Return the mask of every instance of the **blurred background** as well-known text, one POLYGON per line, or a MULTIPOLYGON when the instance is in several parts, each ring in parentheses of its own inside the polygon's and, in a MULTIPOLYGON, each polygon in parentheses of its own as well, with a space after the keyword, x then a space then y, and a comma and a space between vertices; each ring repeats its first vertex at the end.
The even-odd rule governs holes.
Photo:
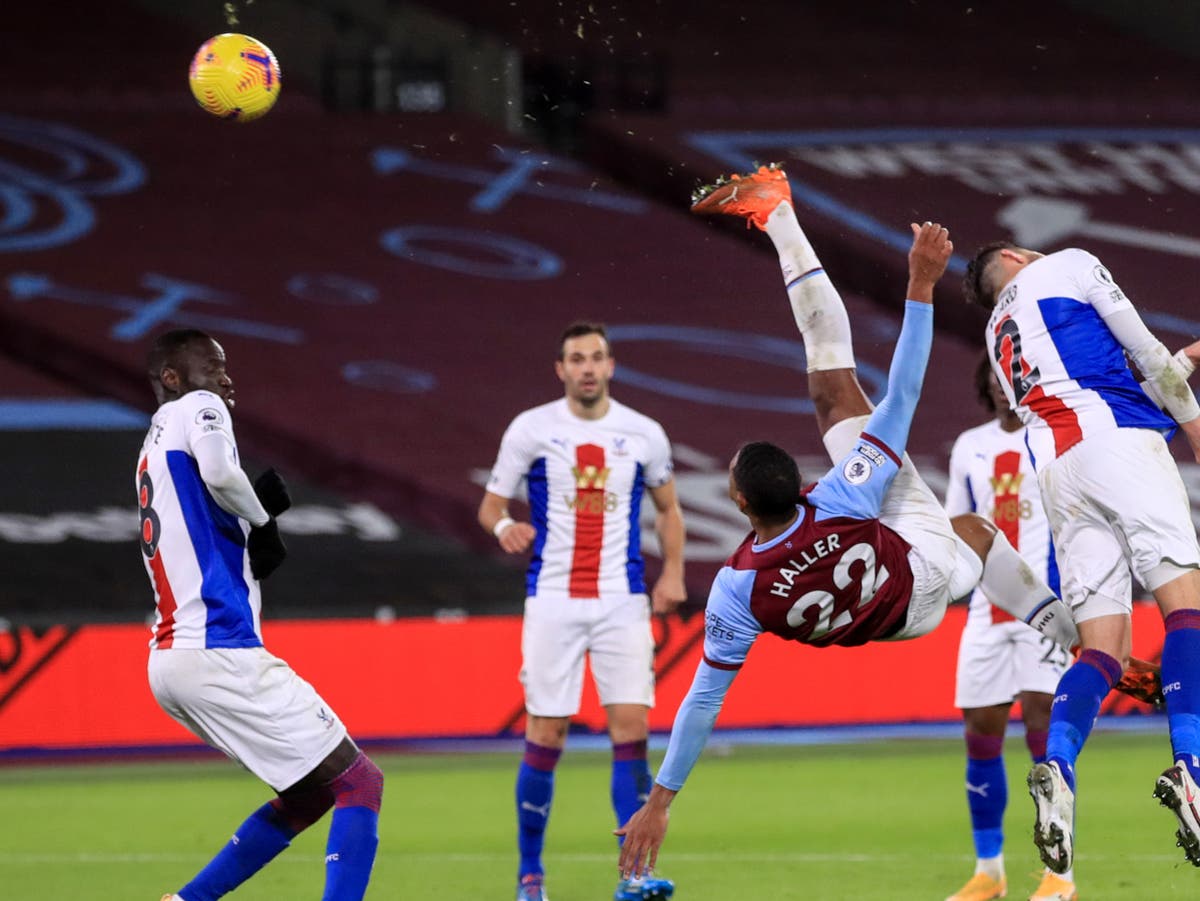
MULTIPOLYGON (((672 440, 688 531, 688 608, 660 625, 658 730, 665 730, 695 666, 707 583, 746 529, 725 495, 727 459, 744 440, 763 438, 791 447, 814 479, 825 467, 805 387, 804 363, 768 240, 758 232, 688 217, 689 193, 700 183, 759 162, 785 161, 800 216, 850 309, 863 385, 879 398, 902 310, 909 222, 936 219, 950 226, 958 251, 938 298, 938 336, 910 450, 939 492, 954 437, 988 418, 971 386, 983 319, 961 301, 958 279, 974 247, 1001 236, 1047 251, 1080 245, 1099 255, 1172 351, 1200 335, 1200 99, 1200 24, 1189 4, 1014 0, 1005 4, 642 0, 434 0, 421 4, 376 0, 65 0, 6 8, 0 84, 0 756, 189 746, 191 739, 157 710, 143 682, 152 599, 139 556, 133 470, 153 400, 141 369, 146 346, 159 331, 188 324, 219 337, 238 387, 236 429, 248 471, 277 466, 291 482, 297 506, 280 522, 292 555, 265 588, 266 642, 319 685, 359 737, 380 742, 513 736, 522 728, 518 646, 524 560, 503 559, 474 516, 502 431, 515 413, 561 394, 552 370, 561 328, 579 317, 607 322, 618 363, 613 395, 662 422, 672 440), (187 90, 187 65, 200 42, 223 30, 249 33, 273 49, 284 72, 281 100, 265 119, 239 126, 202 113, 187 90), (396 684, 428 686, 404 703, 379 703, 396 684)), ((820 666, 869 687, 900 667, 922 686, 904 698, 782 696, 767 681, 732 698, 722 724, 747 728, 954 723, 953 670, 960 611, 935 635, 896 649, 821 652, 820 666)), ((764 679, 804 670, 810 650, 763 642, 764 679)), ((1156 656, 1162 623, 1138 615, 1140 656, 1156 656)), ((1200 470, 1182 463, 1196 510, 1200 470)), ((579 728, 601 723, 592 697, 579 728)), ((1153 717, 1128 701, 1109 712, 1153 717)), ((656 551, 648 514, 644 547, 656 551)))

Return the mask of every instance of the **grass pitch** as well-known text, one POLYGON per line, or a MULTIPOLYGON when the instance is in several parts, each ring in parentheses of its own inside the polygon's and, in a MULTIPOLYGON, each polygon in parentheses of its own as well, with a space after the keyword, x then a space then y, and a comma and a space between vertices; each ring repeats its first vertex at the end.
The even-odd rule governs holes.
MULTIPOLYGON (((957 889, 972 872, 973 856, 964 796, 962 747, 959 741, 912 741, 814 747, 735 748, 705 756, 677 801, 659 870, 677 882, 678 901, 730 901, 734 899, 932 899, 938 901, 957 889)), ((257 781, 226 761, 0 769, 0 898, 85 898, 91 901, 153 901, 187 881, 268 793, 257 781)), ((516 862, 512 799, 515 754, 375 756, 387 775, 380 849, 368 900, 432 897, 468 901, 512 898, 516 862)), ((1080 763, 1077 881, 1084 901, 1197 898, 1200 874, 1174 845, 1174 818, 1150 797, 1155 777, 1170 762, 1165 736, 1095 734, 1080 763)), ((569 750, 560 764, 546 855, 548 893, 556 901, 606 901, 616 880, 607 755, 569 750)), ((243 901, 319 898, 323 876, 325 819, 231 897, 243 901)), ((1030 837, 1034 810, 1023 785, 1027 767, 1023 743, 1010 741, 1006 749, 1009 779, 1006 854, 1010 899, 1026 898, 1036 884, 1039 868, 1030 837)))

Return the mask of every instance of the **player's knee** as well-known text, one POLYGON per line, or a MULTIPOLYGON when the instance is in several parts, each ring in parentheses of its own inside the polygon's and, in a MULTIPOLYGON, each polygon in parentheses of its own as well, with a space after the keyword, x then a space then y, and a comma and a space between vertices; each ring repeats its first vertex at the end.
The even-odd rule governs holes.
POLYGON ((962 542, 982 560, 986 560, 989 551, 998 531, 995 526, 983 517, 975 513, 967 513, 951 518, 951 524, 955 533, 962 542))
POLYGON ((353 764, 331 782, 329 787, 333 791, 335 807, 365 807, 376 812, 380 810, 382 799, 384 776, 382 772, 369 757, 360 751, 353 764))

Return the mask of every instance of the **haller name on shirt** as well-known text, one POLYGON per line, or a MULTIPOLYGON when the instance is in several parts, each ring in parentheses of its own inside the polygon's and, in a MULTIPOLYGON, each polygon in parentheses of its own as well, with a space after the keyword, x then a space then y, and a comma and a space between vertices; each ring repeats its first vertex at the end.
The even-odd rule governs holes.
POLYGON ((808 548, 802 549, 797 556, 801 562, 794 558, 788 560, 785 566, 780 567, 779 572, 780 581, 774 583, 770 593, 784 598, 788 598, 796 577, 805 571, 812 565, 840 547, 840 535, 833 533, 817 541, 808 548))

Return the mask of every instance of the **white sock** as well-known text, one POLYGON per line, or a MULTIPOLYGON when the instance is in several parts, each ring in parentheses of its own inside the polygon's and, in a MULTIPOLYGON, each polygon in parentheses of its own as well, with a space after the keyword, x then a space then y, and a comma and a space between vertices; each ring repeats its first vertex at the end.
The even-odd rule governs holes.
POLYGON ((997 532, 984 564, 983 574, 979 587, 991 603, 1031 626, 1068 650, 1079 643, 1079 636, 1069 609, 1013 548, 1003 533, 997 532))
MULTIPOLYGON (((1074 883, 1073 867, 1060 874, 1057 874, 1060 878, 1070 883, 1074 883)), ((1046 872, 1051 872, 1047 867, 1046 872)))
POLYGON ((1004 860, 1002 852, 1001 854, 991 858, 977 858, 975 873, 984 873, 995 880, 999 881, 1004 879, 1004 860))
POLYGON ((790 202, 782 201, 767 218, 766 229, 777 251, 794 317, 804 342, 808 371, 855 368, 849 322, 843 303, 797 220, 790 202))

